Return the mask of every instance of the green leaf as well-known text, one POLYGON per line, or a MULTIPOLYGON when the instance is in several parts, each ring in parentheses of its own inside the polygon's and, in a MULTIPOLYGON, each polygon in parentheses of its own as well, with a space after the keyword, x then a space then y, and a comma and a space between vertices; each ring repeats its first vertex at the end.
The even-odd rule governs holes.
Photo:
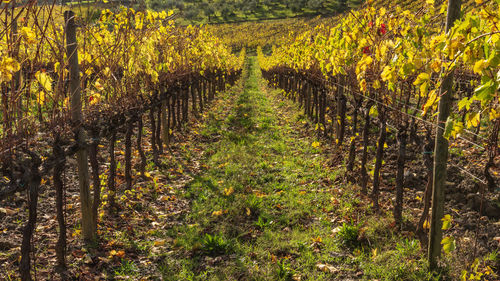
POLYGON ((451 136, 454 138, 456 138, 458 134, 462 132, 464 128, 464 126, 463 122, 458 121, 457 123, 456 121, 453 127, 453 131, 452 129, 451 136))
POLYGON ((465 106, 466 110, 469 110, 470 108, 471 103, 472 105, 473 99, 470 99, 466 97, 463 98, 463 99, 458 102, 459 111, 461 111, 465 106))
POLYGON ((488 102, 492 99, 495 92, 498 86, 493 80, 491 80, 485 84, 480 85, 479 87, 475 89, 474 99, 481 101, 481 104, 484 104, 488 102))
POLYGON ((450 228, 451 228, 451 219, 452 219, 450 215, 448 214, 446 214, 442 219, 443 223, 442 228, 442 230, 446 230, 450 228))
POLYGON ((443 246, 443 251, 448 254, 449 253, 454 250, 456 246, 454 238, 449 236, 450 237, 445 237, 441 242, 441 243, 443 246))
POLYGON ((454 120, 450 117, 449 116, 446 122, 445 129, 445 131, 443 137, 448 140, 451 135, 452 129, 453 131, 454 124, 454 120))
POLYGON ((490 56, 488 61, 489 67, 494 68, 496 68, 500 63, 500 55, 497 54, 495 50, 493 50, 491 55, 490 56))
POLYGON ((412 73, 412 72, 415 68, 414 64, 412 63, 405 63, 403 66, 403 75, 405 76, 412 73))
POLYGON ((484 75, 482 76, 481 77, 481 84, 485 84, 491 81, 492 79, 490 76, 484 75))
POLYGON ((378 117, 378 112, 377 108, 373 106, 373 107, 370 108, 369 115, 375 118, 378 117))

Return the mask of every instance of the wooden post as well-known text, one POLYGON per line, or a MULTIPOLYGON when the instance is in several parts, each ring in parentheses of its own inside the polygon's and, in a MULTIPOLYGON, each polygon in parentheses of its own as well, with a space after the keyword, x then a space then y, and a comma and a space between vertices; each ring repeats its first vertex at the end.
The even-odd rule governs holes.
MULTIPOLYGON (((444 135, 445 124, 449 115, 452 102, 453 70, 444 77, 441 85, 438 109, 439 110, 437 124, 435 146, 434 171, 432 197, 432 209, 430 225, 428 258, 430 271, 434 271, 437 267, 437 260, 441 251, 442 229, 442 220, 444 213, 444 190, 447 173, 448 147, 448 142, 444 135)), ((448 5, 446 27, 447 34, 454 23, 460 16, 461 4, 461 0, 449 0, 448 5)))
POLYGON ((86 144, 87 140, 87 134, 81 126, 83 121, 82 110, 82 102, 80 84, 78 56, 76 37, 76 26, 74 20, 75 15, 73 11, 64 11, 66 42, 66 49, 69 65, 70 81, 69 86, 70 92, 71 114, 72 121, 76 128, 76 138, 79 145, 79 149, 76 155, 78 170, 78 176, 79 180, 82 226, 82 231, 83 237, 86 242, 90 242, 96 240, 97 234, 92 213, 92 201, 90 197, 89 178, 88 155, 86 144))

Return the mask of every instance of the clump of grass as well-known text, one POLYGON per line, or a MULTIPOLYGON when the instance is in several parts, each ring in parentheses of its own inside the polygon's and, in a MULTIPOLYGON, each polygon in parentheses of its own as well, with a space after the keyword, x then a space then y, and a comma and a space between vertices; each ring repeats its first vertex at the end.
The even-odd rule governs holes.
POLYGON ((217 256, 225 254, 229 249, 229 243, 225 240, 221 234, 205 234, 205 235, 202 240, 202 249, 205 254, 212 256, 217 256))
POLYGON ((406 239, 396 243, 395 249, 389 250, 383 250, 379 253, 378 248, 372 249, 370 256, 365 259, 363 268, 366 276, 373 278, 384 280, 435 280, 428 271, 425 259, 421 256, 420 245, 418 241, 413 239, 406 239))
POLYGON ((341 245, 345 246, 345 247, 353 249, 359 246, 359 239, 358 241, 359 233, 359 226, 352 224, 347 224, 344 222, 336 236, 341 245))
POLYGON ((256 226, 263 230, 272 223, 268 217, 263 215, 260 215, 255 223, 256 226))
POLYGON ((258 217, 260 214, 260 208, 261 210, 263 200, 253 194, 251 195, 249 195, 245 201, 244 206, 245 204, 245 210, 248 208, 252 217, 258 217))
POLYGON ((120 266, 114 271, 114 275, 117 276, 126 276, 135 275, 138 271, 139 270, 137 266, 133 261, 130 261, 123 259, 122 258, 120 266))
POLYGON ((285 259, 282 259, 276 262, 277 267, 275 272, 276 274, 277 280, 292 280, 293 275, 293 271, 288 263, 285 259))

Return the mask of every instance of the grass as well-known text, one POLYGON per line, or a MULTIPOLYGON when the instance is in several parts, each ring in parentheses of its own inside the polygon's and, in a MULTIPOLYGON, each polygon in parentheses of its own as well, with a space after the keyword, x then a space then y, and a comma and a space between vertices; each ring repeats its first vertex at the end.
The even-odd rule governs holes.
MULTIPOLYGON (((244 76, 244 88, 239 92, 226 94, 222 98, 227 102, 210 112, 200 133, 206 140, 203 164, 206 170, 189 183, 186 190, 177 194, 191 200, 191 211, 184 219, 184 224, 175 226, 165 234, 175 241, 173 252, 157 262, 165 280, 302 280, 330 280, 346 278, 392 280, 413 280, 410 278, 424 278, 426 270, 421 250, 413 240, 405 240, 389 227, 390 219, 372 219, 370 207, 366 198, 362 198, 356 188, 335 183, 339 170, 328 167, 328 157, 322 150, 311 146, 314 140, 304 126, 307 122, 296 106, 287 101, 280 100, 280 92, 266 89, 255 59, 250 57, 244 76), (319 267, 326 263, 330 267, 319 267)), ((389 218, 389 214, 381 216, 389 218)))

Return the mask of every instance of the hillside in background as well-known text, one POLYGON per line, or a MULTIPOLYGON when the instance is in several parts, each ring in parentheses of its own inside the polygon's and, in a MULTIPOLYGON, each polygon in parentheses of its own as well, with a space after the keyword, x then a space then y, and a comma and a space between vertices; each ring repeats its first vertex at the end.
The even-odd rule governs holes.
POLYGON ((180 13, 181 17, 192 23, 211 23, 234 22, 260 20, 306 16, 327 15, 334 15, 359 6, 364 0, 236 0, 232 1, 222 0, 146 0, 148 8, 155 10, 174 9, 180 13))
MULTIPOLYGON (((231 22, 210 24, 206 27, 221 39, 224 44, 230 46, 234 52, 239 52, 242 48, 246 48, 248 53, 254 53, 259 45, 266 53, 270 52, 272 46, 277 46, 289 43, 296 36, 302 34, 307 31, 312 31, 317 26, 335 26, 342 17, 346 15, 346 12, 333 15, 325 15, 327 9, 317 12, 316 16, 307 16, 307 13, 302 13, 300 17, 291 17, 279 19, 272 19, 237 22, 231 22)), ((314 2, 321 2, 325 5, 336 1, 345 3, 354 10, 367 6, 372 6, 376 8, 387 7, 391 7, 390 10, 396 10, 396 6, 404 10, 408 10, 420 15, 425 12, 425 1, 421 0, 416 1, 412 0, 406 0, 394 2, 387 0, 355 1, 345 1, 341 0, 329 1, 320 1, 318 0, 314 2)), ((466 11, 477 8, 478 4, 473 0, 463 0, 463 9, 466 11)), ((432 20, 437 24, 444 23, 444 10, 437 19, 432 20)), ((301 11, 306 11, 307 3, 313 1, 301 1, 305 3, 301 11)), ((275 3, 293 2, 286 0, 279 1, 268 1, 278 5, 275 3)), ((203 8, 204 3, 198 2, 199 7, 194 10, 203 8)), ((252 15, 257 15, 259 11, 255 10, 252 15)), ((265 1, 259 1, 260 5, 264 5, 265 1)), ((196 5, 193 1, 190 5, 196 5)), ((483 3, 491 2, 490 1, 483 1, 483 3)), ((281 13, 286 14, 283 9, 281 13)), ((237 2, 232 2, 232 5, 237 2)), ((181 17, 186 16, 181 14, 181 17)))

